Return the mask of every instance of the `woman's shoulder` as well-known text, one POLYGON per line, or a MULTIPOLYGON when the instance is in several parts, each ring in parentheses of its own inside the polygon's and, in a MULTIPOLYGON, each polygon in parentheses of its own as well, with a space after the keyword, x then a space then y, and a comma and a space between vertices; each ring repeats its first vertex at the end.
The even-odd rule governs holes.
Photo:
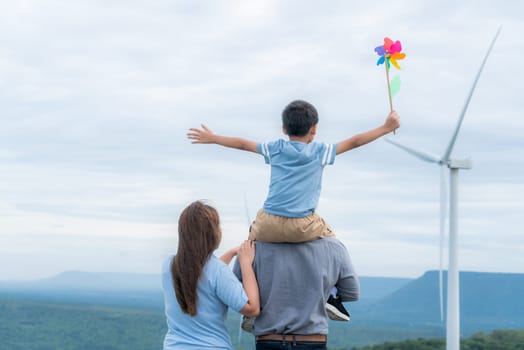
POLYGON ((220 259, 214 255, 211 255, 205 265, 203 270, 204 274, 206 280, 210 281, 211 284, 216 284, 218 280, 222 279, 226 276, 233 273, 230 267, 226 264, 220 259))
POLYGON ((172 260, 174 259, 174 255, 169 255, 171 256, 166 257, 163 262, 162 265, 162 273, 166 273, 166 272, 170 271, 172 260))
POLYGON ((216 271, 226 268, 228 268, 228 265, 227 265, 219 258, 215 255, 213 253, 206 264, 206 268, 209 269, 216 271))

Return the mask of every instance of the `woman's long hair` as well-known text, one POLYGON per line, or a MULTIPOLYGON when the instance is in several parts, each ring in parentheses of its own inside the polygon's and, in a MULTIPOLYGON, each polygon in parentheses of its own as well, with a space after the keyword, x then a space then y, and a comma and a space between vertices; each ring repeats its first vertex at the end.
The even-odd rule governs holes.
POLYGON ((177 253, 171 265, 171 273, 174 283, 174 288, 177 300, 183 312, 193 316, 197 315, 197 302, 198 300, 197 289, 198 282, 204 266, 212 253, 217 247, 220 241, 221 235, 218 212, 214 208, 197 200, 184 209, 180 216, 178 224, 178 232, 179 236, 177 253))

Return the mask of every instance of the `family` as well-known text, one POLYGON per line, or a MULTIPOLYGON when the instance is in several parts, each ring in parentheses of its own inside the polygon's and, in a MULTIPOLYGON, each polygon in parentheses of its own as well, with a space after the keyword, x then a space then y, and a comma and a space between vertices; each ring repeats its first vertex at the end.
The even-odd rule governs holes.
POLYGON ((271 168, 271 178, 267 197, 250 228, 248 238, 239 246, 229 250, 218 259, 214 254, 222 239, 219 214, 213 207, 201 201, 193 202, 181 212, 178 223, 178 251, 165 261, 162 268, 162 281, 168 330, 164 340, 164 350, 185 349, 233 349, 225 323, 228 307, 245 316, 242 327, 255 335, 256 350, 275 349, 327 349, 328 319, 347 321, 350 316, 341 302, 357 301, 359 294, 359 282, 346 247, 338 240, 330 226, 315 212, 321 191, 322 172, 325 166, 334 164, 336 156, 373 141, 397 129, 400 125, 398 113, 391 111, 383 125, 333 144, 314 142, 319 120, 315 107, 306 101, 296 100, 287 105, 282 113, 282 131, 289 138, 266 143, 257 143, 243 138, 218 135, 205 126, 190 129, 187 135, 194 144, 214 144, 260 154, 271 168), (236 255, 233 270, 228 266, 236 255))

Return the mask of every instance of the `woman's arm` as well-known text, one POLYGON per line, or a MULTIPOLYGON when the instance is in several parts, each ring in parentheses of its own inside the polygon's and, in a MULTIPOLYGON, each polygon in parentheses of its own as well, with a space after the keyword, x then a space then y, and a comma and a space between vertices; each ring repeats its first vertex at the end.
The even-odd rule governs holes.
POLYGON ((225 264, 229 265, 234 256, 236 256, 238 252, 239 248, 238 246, 233 248, 232 248, 225 252, 220 258, 225 264))
POLYGON ((248 240, 241 244, 238 250, 238 259, 241 271, 243 287, 248 297, 248 301, 240 311, 241 314, 250 317, 256 317, 260 312, 260 305, 258 284, 254 273, 253 266, 252 266, 255 254, 255 246, 254 241, 248 240))

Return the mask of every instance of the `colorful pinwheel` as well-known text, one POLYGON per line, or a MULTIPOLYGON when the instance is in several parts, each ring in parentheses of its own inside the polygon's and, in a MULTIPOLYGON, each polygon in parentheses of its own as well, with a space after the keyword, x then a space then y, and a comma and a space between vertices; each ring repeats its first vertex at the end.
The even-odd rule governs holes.
POLYGON ((390 38, 386 37, 384 39, 384 44, 375 48, 375 52, 380 56, 377 62, 377 65, 383 64, 386 60, 388 70, 390 67, 390 63, 394 65, 397 69, 401 69, 396 60, 401 60, 405 58, 406 54, 401 52, 402 50, 402 46, 400 41, 393 42, 390 38))
POLYGON ((397 60, 401 60, 405 58, 406 54, 401 52, 402 50, 402 46, 399 40, 394 42, 390 38, 386 37, 384 39, 384 44, 375 48, 374 51, 380 56, 376 64, 379 65, 385 63, 387 83, 388 83, 388 91, 390 107, 391 112, 393 110, 392 101, 392 97, 397 93, 400 88, 400 79, 397 75, 393 79, 390 84, 389 74, 390 64, 400 70, 401 68, 398 64, 397 60))

